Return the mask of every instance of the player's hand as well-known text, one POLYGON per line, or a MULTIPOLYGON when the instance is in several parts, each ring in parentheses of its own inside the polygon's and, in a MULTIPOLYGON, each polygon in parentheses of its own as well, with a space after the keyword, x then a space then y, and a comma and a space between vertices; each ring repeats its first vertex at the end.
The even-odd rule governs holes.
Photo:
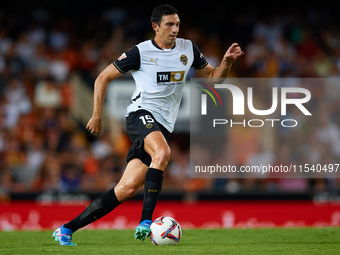
POLYGON ((239 43, 233 43, 226 52, 224 56, 225 59, 228 64, 232 64, 238 57, 244 54, 244 52, 243 52, 238 44, 239 43))
POLYGON ((86 127, 86 129, 90 131, 93 134, 100 134, 100 133, 102 129, 102 121, 101 117, 92 117, 89 121, 86 127))

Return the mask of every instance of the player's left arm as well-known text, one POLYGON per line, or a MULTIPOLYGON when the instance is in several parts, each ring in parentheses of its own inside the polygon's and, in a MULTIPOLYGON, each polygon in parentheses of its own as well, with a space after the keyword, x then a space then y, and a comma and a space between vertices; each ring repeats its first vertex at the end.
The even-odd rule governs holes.
POLYGON ((227 78, 227 76, 231 68, 233 62, 239 57, 245 53, 241 50, 241 49, 238 43, 233 43, 226 52, 218 68, 215 68, 208 64, 203 68, 199 69, 195 69, 202 78, 227 78))

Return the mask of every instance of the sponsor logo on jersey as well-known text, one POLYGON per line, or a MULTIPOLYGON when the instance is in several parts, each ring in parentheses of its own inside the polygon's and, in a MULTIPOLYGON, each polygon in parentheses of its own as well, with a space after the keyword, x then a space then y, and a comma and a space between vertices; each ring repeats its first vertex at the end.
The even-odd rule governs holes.
POLYGON ((120 61, 125 58, 127 57, 126 53, 123 53, 118 59, 118 61, 120 61))
MULTIPOLYGON (((175 71, 171 72, 157 72, 157 83, 168 83, 179 82, 183 81, 184 77, 185 71, 175 71)), ((172 85, 170 84, 164 84, 165 85, 172 85)), ((160 84, 160 85, 164 85, 162 84, 160 84)))
POLYGON ((188 59, 186 55, 182 54, 180 57, 180 61, 181 61, 183 65, 187 65, 188 61, 188 59))

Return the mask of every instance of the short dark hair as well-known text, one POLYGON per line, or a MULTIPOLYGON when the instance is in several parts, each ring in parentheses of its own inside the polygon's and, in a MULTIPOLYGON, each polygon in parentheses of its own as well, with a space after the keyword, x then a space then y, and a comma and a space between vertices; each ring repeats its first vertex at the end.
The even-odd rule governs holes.
POLYGON ((160 26, 163 15, 167 15, 178 14, 178 12, 175 8, 170 5, 166 4, 164 4, 162 5, 156 6, 153 10, 152 14, 151 15, 151 23, 155 22, 160 26))

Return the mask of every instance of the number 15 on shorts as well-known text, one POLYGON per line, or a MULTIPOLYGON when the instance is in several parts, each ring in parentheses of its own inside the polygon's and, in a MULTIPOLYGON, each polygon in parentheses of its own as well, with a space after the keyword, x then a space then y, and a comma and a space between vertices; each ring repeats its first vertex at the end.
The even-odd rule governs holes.
POLYGON ((146 125, 148 123, 153 123, 154 121, 154 119, 149 115, 144 115, 146 116, 142 116, 138 118, 141 119, 143 123, 143 125, 146 125))

